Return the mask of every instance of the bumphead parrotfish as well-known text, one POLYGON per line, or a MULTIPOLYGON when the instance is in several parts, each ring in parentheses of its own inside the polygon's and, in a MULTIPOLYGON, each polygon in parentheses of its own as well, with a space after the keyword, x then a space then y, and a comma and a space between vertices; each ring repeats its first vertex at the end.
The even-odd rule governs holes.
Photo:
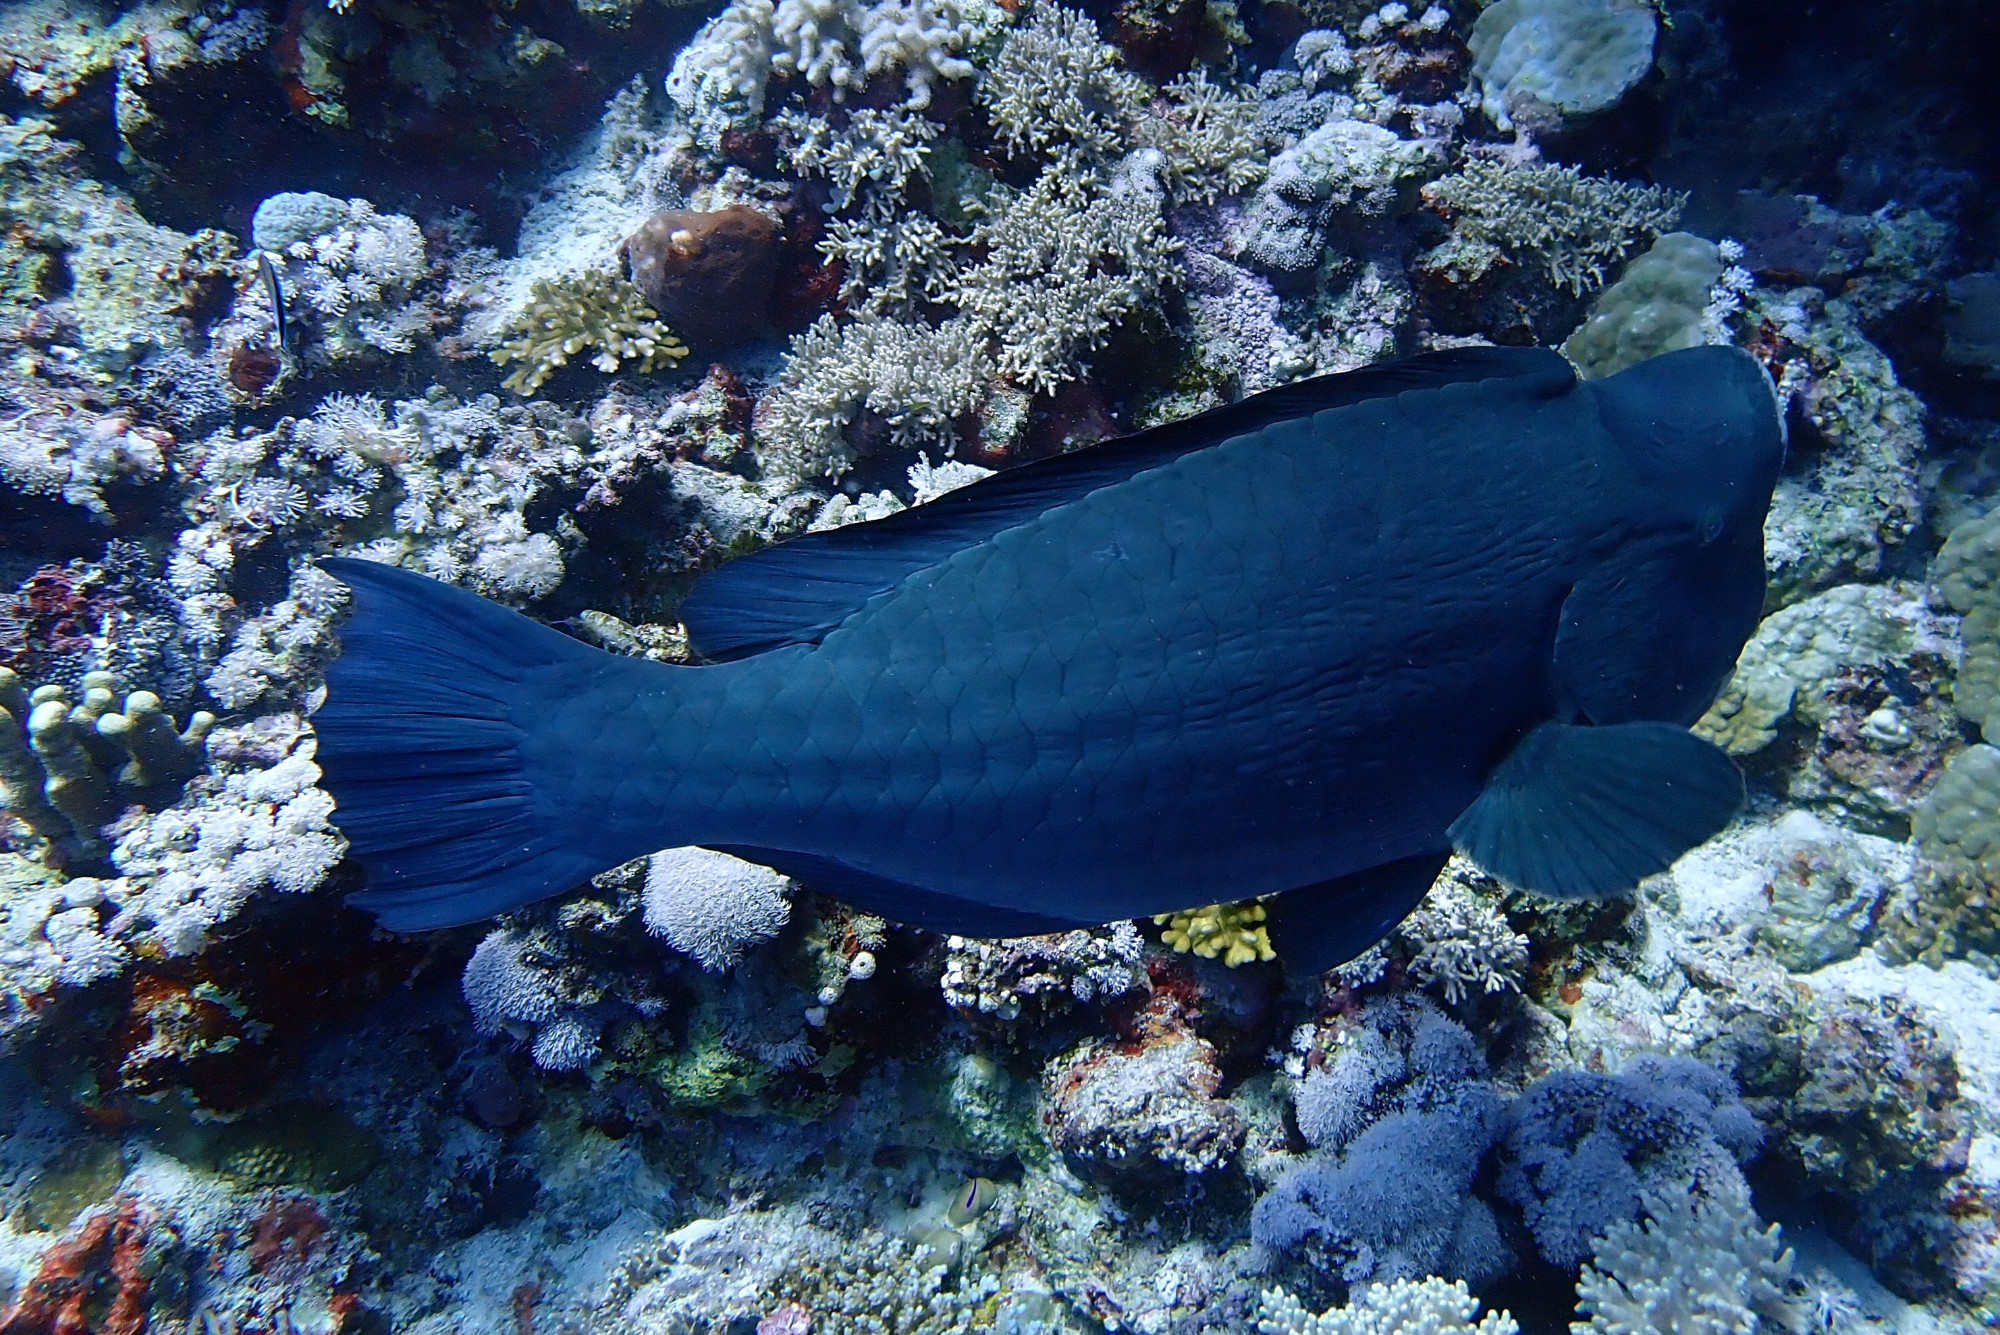
POLYGON ((1742 776, 1725 753, 1687 731, 1721 686, 1760 614, 1764 585, 1762 528, 1785 442, 1771 382, 1747 353, 1709 346, 1672 353, 1590 383, 1550 350, 1468 347, 1296 383, 1190 419, 1003 473, 886 519, 808 536, 729 563, 700 581, 681 610, 699 666, 613 657, 471 593, 365 560, 324 561, 356 594, 317 727, 320 765, 369 886, 352 899, 398 931, 468 922, 561 892, 606 869, 665 846, 704 845, 765 865, 885 918, 970 936, 1017 936, 1265 895, 1273 942, 1290 965, 1318 970, 1359 954, 1413 909, 1454 847, 1512 883, 1560 897, 1626 890, 1727 824, 1743 800, 1742 776))

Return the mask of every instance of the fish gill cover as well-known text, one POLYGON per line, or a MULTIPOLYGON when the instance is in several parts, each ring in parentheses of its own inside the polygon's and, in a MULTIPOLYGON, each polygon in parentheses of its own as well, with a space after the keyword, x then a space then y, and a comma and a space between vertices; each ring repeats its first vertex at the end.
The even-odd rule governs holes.
POLYGON ((1994 176, 1990 17, 1930 0, 1806 11, 1721 0, 1450 3, 894 0, 442 0, 5 0, 0 13, 0 1048, 0 1330, 142 1332, 1553 1331, 1978 1330, 2000 1319, 2000 760, 1986 737, 1996 658, 1994 176), (1097 800, 1070 840, 970 842, 964 813, 1033 834, 1085 789, 975 710, 969 756, 1035 776, 900 844, 886 835, 926 808, 888 743, 906 706, 975 695, 1014 642, 1069 654, 1029 741, 1070 710, 1097 800), (1199 613, 1216 652, 1135 679, 1175 689, 1126 701, 1147 745, 1107 746, 1068 692, 1145 641, 1120 587, 1199 613), (606 687, 666 710, 690 680, 721 682, 666 767, 606 687), (442 867, 471 894, 444 931, 385 932, 348 897, 433 902, 442 867), (608 780, 560 803, 493 757, 538 735, 540 763, 608 780), (1189 559, 1126 586, 1079 581, 1163 550, 1189 559), (770 700, 833 700, 853 705, 794 733, 770 700), (372 591, 403 588, 415 612, 386 625, 372 591))

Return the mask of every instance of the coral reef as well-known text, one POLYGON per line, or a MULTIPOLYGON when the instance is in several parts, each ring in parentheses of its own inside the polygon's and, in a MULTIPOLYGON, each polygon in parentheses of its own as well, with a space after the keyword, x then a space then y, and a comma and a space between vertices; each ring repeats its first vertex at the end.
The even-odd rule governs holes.
MULTIPOLYGON (((6 1329, 516 1335, 531 1331, 1446 1332, 1545 1330, 1983 1331, 2000 1315, 2000 743, 1980 733, 2000 705, 2000 426, 1995 426, 1993 193, 1978 23, 1934 0, 1803 24, 1740 3, 1507 0, 1488 5, 933 0, 444 0, 440 3, 19 0, 0 15, 0 613, 0 1321, 6 1329), (1380 945, 1321 979, 1288 970, 1255 900, 1013 941, 944 937, 853 911, 804 883, 705 850, 667 849, 490 924, 400 939, 341 906, 359 882, 315 767, 312 722, 345 607, 317 557, 358 554, 464 584, 612 652, 688 664, 678 607, 698 573, 777 540, 896 514, 1000 470, 1322 373, 1469 343, 1562 345, 1587 376, 1710 341, 1745 347, 1769 370, 1787 417, 1789 458, 1767 526, 1768 614, 1697 730, 1742 761, 1750 797, 1740 821, 1622 900, 1544 903, 1456 861, 1380 945)), ((1191 884, 1189 904, 1244 892, 1191 884)))
POLYGON ((1579 296, 1605 283, 1609 268, 1642 243, 1649 243, 1673 227, 1686 201, 1661 189, 1586 176, 1567 166, 1517 166, 1502 162, 1476 160, 1425 187, 1425 202, 1449 215, 1454 225, 1449 254, 1435 254, 1426 261, 1437 268, 1447 265, 1475 276, 1506 258, 1539 260, 1552 284, 1579 296))

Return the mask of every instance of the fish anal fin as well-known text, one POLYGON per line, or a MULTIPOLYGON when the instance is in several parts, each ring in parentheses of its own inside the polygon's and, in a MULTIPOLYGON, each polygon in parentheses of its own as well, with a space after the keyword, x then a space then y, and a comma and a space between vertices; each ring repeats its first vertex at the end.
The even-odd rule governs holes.
POLYGON ((1396 395, 1482 381, 1511 380, 1544 397, 1561 393, 1577 383, 1568 362, 1548 349, 1473 347, 1445 350, 1348 372, 1300 381, 1201 414, 1081 450, 1039 460, 962 487, 921 506, 879 519, 803 536, 728 563, 700 579, 679 610, 695 652, 712 662, 741 658, 788 644, 816 643, 871 598, 894 588, 910 575, 1053 508, 1190 453, 1281 423, 1396 395))
POLYGON ((1529 732, 1491 773, 1481 794, 1449 827, 1454 846, 1484 869, 1521 888, 1562 899, 1604 898, 1629 890, 1726 826, 1740 808, 1745 794, 1741 771, 1723 750, 1680 727, 1655 721, 1596 727, 1546 723, 1529 732))
POLYGON ((1289 972, 1312 977, 1352 960, 1382 939, 1417 906, 1444 867, 1449 852, 1412 856, 1329 881, 1272 896, 1263 901, 1272 946, 1289 972))
POLYGON ((943 893, 888 879, 822 855, 750 847, 713 845, 713 850, 768 867, 811 888, 885 919, 935 932, 979 938, 1010 938, 1067 931, 1091 924, 961 900, 943 893))

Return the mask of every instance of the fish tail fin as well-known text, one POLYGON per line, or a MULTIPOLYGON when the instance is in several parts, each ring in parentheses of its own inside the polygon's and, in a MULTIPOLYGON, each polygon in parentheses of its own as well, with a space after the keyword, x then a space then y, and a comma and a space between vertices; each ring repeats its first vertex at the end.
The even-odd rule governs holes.
POLYGON ((368 887, 349 898, 394 931, 411 931, 473 922, 567 890, 621 860, 579 809, 574 775, 535 774, 529 735, 595 671, 623 662, 475 594, 394 567, 357 559, 324 559, 320 564, 354 592, 354 614, 340 629, 342 652, 329 670, 327 701, 312 717, 324 786, 336 800, 334 819, 368 876, 368 887))

